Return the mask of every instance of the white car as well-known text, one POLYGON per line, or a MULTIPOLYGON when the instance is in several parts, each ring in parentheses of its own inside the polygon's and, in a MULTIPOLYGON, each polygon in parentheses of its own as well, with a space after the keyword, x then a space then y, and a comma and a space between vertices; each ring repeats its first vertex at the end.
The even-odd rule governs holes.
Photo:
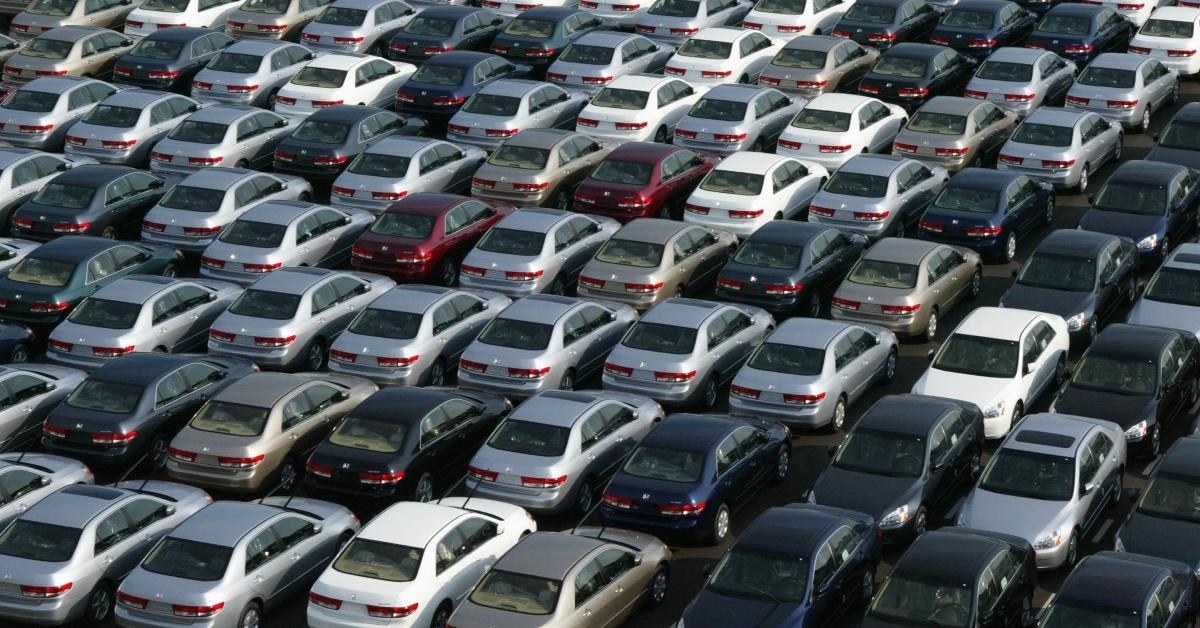
POLYGON ((365 625, 444 626, 452 613, 488 569, 521 539, 538 528, 533 518, 520 507, 488 499, 452 496, 432 503, 398 502, 377 515, 350 540, 315 582, 308 595, 307 622, 311 628, 357 628, 365 625))
POLYGON ((932 363, 913 387, 912 393, 939 396, 975 403, 983 412, 986 438, 1002 438, 1043 393, 1054 391, 1067 374, 1066 364, 1070 341, 1066 322, 1057 315, 1009 308, 981 307, 968 314, 932 357, 932 363))
POLYGON ((820 164, 830 171, 835 171, 853 156, 862 153, 889 153, 894 139, 908 119, 907 113, 899 105, 888 104, 874 98, 849 94, 825 93, 808 102, 785 129, 779 139, 776 152, 820 164))
POLYGON ((546 6, 551 7, 563 7, 574 8, 579 4, 575 0, 481 0, 482 8, 489 9, 493 12, 502 16, 512 18, 525 11, 534 8, 546 6))
POLYGON ((799 35, 812 35, 831 34, 835 26, 849 8, 854 4, 854 0, 812 0, 797 2, 793 0, 759 0, 742 21, 742 27, 758 30, 769 37, 787 41, 799 35))
POLYGON ((358 53, 331 53, 319 57, 310 62, 286 83, 275 96, 274 110, 281 115, 306 116, 322 108, 345 104, 391 108, 397 89, 417 70, 415 65, 358 53))
POLYGON ((664 69, 665 75, 681 77, 693 84, 715 84, 737 82, 752 85, 784 43, 773 40, 756 31, 724 26, 705 28, 687 40, 668 61, 664 69))
POLYGON ((669 77, 638 74, 620 76, 597 94, 579 114, 576 121, 576 131, 595 137, 605 137, 627 142, 650 141, 665 143, 672 137, 676 124, 692 107, 707 89, 703 86, 697 87, 686 81, 669 77))
POLYGON ((240 7, 241 0, 145 0, 126 17, 123 32, 128 36, 135 38, 142 38, 159 30, 176 26, 182 26, 212 28, 223 27, 227 16, 240 7))
POLYGON ((1200 8, 1172 7, 1161 8, 1155 11, 1129 42, 1128 53, 1147 54, 1158 59, 1168 67, 1175 70, 1181 75, 1192 75, 1200 73, 1200 14, 1200 8))
POLYGON ((785 156, 754 152, 738 152, 726 158, 707 174, 685 203, 684 222, 728 231, 742 238, 748 237, 764 224, 775 219, 796 219, 806 210, 814 197, 828 179, 829 173, 823 166, 785 156))
POLYGON ((579 0, 578 7, 594 15, 609 19, 619 27, 628 30, 633 30, 639 20, 654 3, 643 0, 579 0))
MULTIPOLYGON (((1139 27, 1143 25, 1159 7, 1175 3, 1168 0, 1139 0, 1135 3, 1128 0, 1088 0, 1088 3, 1106 6, 1139 27)), ((1193 4, 1185 1, 1179 1, 1179 6, 1200 6, 1200 3, 1193 4)))

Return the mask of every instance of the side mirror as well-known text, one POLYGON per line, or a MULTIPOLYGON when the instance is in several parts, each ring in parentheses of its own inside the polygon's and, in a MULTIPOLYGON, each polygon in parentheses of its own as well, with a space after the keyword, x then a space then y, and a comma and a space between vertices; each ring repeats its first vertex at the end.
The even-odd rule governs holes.
POLYGON ((284 190, 288 189, 288 183, 286 182, 281 182, 280 185, 280 190, 284 190))
POLYGON ((874 344, 877 345, 881 344, 882 340, 881 336, 875 336, 874 339, 874 344))
POLYGON ((56 168, 57 173, 58 172, 62 172, 67 170, 71 167, 69 164, 65 163, 60 163, 56 168))
POLYGON ((177 512, 176 507, 172 506, 167 506, 164 511, 166 516, 171 516, 175 514, 177 512))
POLYGON ((1083 494, 1086 495, 1091 494, 1097 487, 1097 483, 1094 481, 1083 484, 1083 494))
POLYGON ((503 535, 505 531, 505 527, 501 524, 496 526, 495 534, 498 536, 503 535))
POLYGON ((45 486, 49 486, 53 481, 50 476, 41 476, 39 479, 39 484, 44 487, 45 486))
POLYGON ((927 359, 932 362, 934 358, 936 354, 935 350, 931 349, 932 350, 929 350, 927 354, 927 359))
POLYGON ((321 534, 323 530, 323 525, 318 523, 313 525, 312 530, 312 535, 315 536, 321 534))
MULTIPOLYGON (((126 39, 121 42, 121 46, 125 47, 132 46, 135 42, 131 39, 126 39)), ((130 0, 125 0, 121 3, 125 5, 131 4, 130 0)))
POLYGON ((340 224, 344 226, 352 223, 352 219, 348 216, 341 219, 340 224))
POLYGON ((216 301, 218 298, 218 294, 214 292, 208 294, 207 299, 210 302, 216 301))
POLYGON ((1095 201, 1095 195, 1093 194, 1088 194, 1087 196, 1087 200, 1089 205, 1093 205, 1095 201))
POLYGON ((348 392, 344 391, 340 391, 334 395, 334 400, 340 402, 348 400, 350 396, 348 392))
POLYGON ((288 126, 288 122, 287 120, 283 120, 281 119, 276 122, 274 126, 276 127, 274 128, 282 128, 288 126))
POLYGON ((157 189, 163 187, 164 182, 160 180, 155 180, 149 183, 149 187, 152 189, 157 189))
POLYGON ((5 48, 10 50, 15 49, 19 47, 19 45, 17 42, 13 42, 6 45, 5 48))
POLYGON ((1034 365, 1028 363, 1024 365, 1024 374, 1028 375, 1033 373, 1034 367, 1034 365))
POLYGON ((397 69, 394 67, 389 67, 386 73, 390 75, 393 74, 397 73, 397 69))
POLYGON ((640 555, 635 555, 634 560, 634 565, 637 566, 642 564, 643 560, 642 556, 640 555))

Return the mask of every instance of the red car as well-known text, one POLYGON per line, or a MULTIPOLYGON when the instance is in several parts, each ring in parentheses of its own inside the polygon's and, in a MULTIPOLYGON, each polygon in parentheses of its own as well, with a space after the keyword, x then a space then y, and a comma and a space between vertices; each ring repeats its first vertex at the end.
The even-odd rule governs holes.
POLYGON ((386 275, 399 282, 424 282, 451 287, 457 279, 461 260, 485 232, 504 216, 514 211, 515 207, 508 203, 483 201, 455 194, 419 193, 410 196, 392 205, 358 238, 352 249, 351 264, 354 269, 386 275))
POLYGON ((577 188, 574 197, 574 210, 609 216, 623 223, 642 217, 681 218, 685 201, 706 174, 720 162, 720 157, 699 153, 683 148, 658 143, 636 142, 623 145, 612 151, 577 188))

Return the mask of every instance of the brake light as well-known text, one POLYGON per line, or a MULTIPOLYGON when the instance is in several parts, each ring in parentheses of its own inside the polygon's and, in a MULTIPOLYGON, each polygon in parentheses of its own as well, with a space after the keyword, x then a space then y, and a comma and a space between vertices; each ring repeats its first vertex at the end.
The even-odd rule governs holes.
POLYGON ((590 288, 603 288, 605 284, 604 280, 583 276, 579 276, 578 282, 583 285, 590 288))
POLYGON ((37 134, 49 132, 54 128, 54 124, 48 124, 46 125, 19 125, 18 127, 20 132, 24 133, 37 134))
POLYGON ((509 377, 527 379, 539 379, 549 374, 551 367, 546 367, 530 369, 522 368, 508 368, 507 373, 509 377))
POLYGON ((908 305, 881 305, 881 309, 882 313, 892 315, 910 315, 920 310, 921 306, 920 304, 910 304, 908 305))
POLYGON ((550 72, 545 73, 545 78, 549 81, 567 82, 567 75, 565 74, 550 72))
POLYGON ((659 283, 649 284, 627 283, 624 285, 626 292, 647 294, 656 292, 664 286, 663 282, 657 282, 659 283))
POLYGON ((131 77, 133 73, 132 69, 118 67, 113 69, 113 74, 118 76, 131 77))
POLYGON ((1139 10, 1143 9, 1146 5, 1140 3, 1138 4, 1128 4, 1122 3, 1117 5, 1118 10, 1139 10))
POLYGON ((541 183, 516 183, 512 184, 514 191, 523 192, 538 192, 546 190, 548 187, 548 182, 543 182, 541 183))
POLYGON ((210 617, 216 614, 224 608, 224 602, 211 605, 186 605, 172 604, 172 613, 177 616, 188 617, 210 617))
POLYGON ((861 212, 857 211, 853 212, 853 217, 855 221, 877 222, 885 220, 890 215, 890 211, 886 210, 880 212, 861 212))
POLYGON ((130 346, 118 347, 93 347, 92 351, 94 356, 101 357, 117 357, 135 351, 135 345, 128 345, 130 346))
POLYGON ((489 189, 493 189, 495 186, 495 181, 485 179, 476 177, 472 179, 472 185, 475 187, 480 187, 489 189))
POLYGON ((934 44, 943 45, 948 45, 950 41, 948 37, 939 35, 935 35, 930 37, 930 42, 934 44))
POLYGON ((65 76, 69 74, 67 70, 52 71, 48 70, 38 70, 34 73, 39 77, 54 76, 65 76))
POLYGON ((1032 102, 1036 98, 1036 94, 1005 94, 1005 98, 1006 102, 1018 102, 1025 103, 1032 102))
POLYGON ((701 514, 705 508, 707 502, 700 502, 695 504, 659 504, 659 510, 660 514, 670 516, 697 516, 701 514))
POLYGON ((1168 57, 1190 57, 1195 55, 1197 51, 1196 49, 1192 49, 1188 50, 1168 50, 1168 57))
POLYGON ((488 481, 496 481, 498 477, 498 472, 472 466, 468 466, 468 474, 477 479, 488 481))
POLYGON ((729 210, 727 215, 731 218, 740 219, 751 219, 760 217, 766 212, 762 209, 757 209, 755 210, 729 210))
POLYGON ((321 100, 312 100, 312 105, 317 108, 322 108, 335 106, 344 104, 344 100, 331 100, 327 101, 321 100))
POLYGON ((1002 226, 983 226, 981 227, 967 227, 966 234, 970 237, 977 237, 981 238, 986 237, 992 237, 1000 235, 1002 231, 1002 226))
POLYGON ((491 44, 491 52, 498 54, 507 54, 510 52, 510 48, 511 47, 497 44, 491 44))
POLYGON ((221 467, 232 468, 250 468, 255 466, 264 461, 266 455, 260 454, 252 457, 217 457, 218 463, 221 467))
POLYGON ((389 44, 389 48, 392 50, 403 53, 408 52, 409 48, 408 45, 393 42, 389 44))
POLYGON ((776 296, 781 296, 794 295, 803 290, 803 284, 790 285, 778 284, 770 284, 765 286, 764 287, 764 291, 767 295, 776 296))
POLYGON ((716 284, 720 287, 733 290, 740 290, 744 286, 744 282, 722 277, 718 277, 716 284))
POLYGON ((254 342, 256 346, 265 347, 284 347, 297 340, 295 335, 285 337, 254 337, 254 342))
POLYGON ((103 445, 122 445, 127 444, 136 438, 137 431, 128 431, 130 432, 107 433, 90 433, 92 443, 103 445))
POLYGON ((693 35, 699 32, 699 28, 670 28, 670 34, 681 35, 693 35))
POLYGON ((340 609, 342 601, 337 599, 315 593, 310 591, 308 596, 310 602, 318 606, 334 610, 340 609))
POLYGON ((293 162, 297 156, 293 153, 290 153, 282 151, 276 151, 273 156, 276 160, 284 162, 293 162))
POLYGON ((868 94, 879 94, 881 89, 877 86, 860 84, 857 90, 861 93, 868 94))
POLYGON ((488 137, 501 137, 505 138, 514 136, 520 131, 517 129, 486 129, 484 134, 488 137))
POLYGON ((401 264, 422 264, 431 261, 433 257, 431 252, 426 253, 412 252, 399 252, 394 255, 395 262, 401 264))
POLYGON ((54 339, 50 339, 48 342, 50 348, 61 351, 68 352, 72 351, 75 343, 72 343, 54 339))
POLYGON ((162 232, 165 231, 166 224, 144 220, 142 226, 143 230, 158 232, 162 232))
POLYGON ((402 607, 392 607, 369 605, 367 607, 368 615, 372 617, 381 618, 401 618, 409 616, 416 611, 418 607, 418 603, 414 603, 410 605, 402 607))
POLYGON ((43 586, 21 585, 19 588, 22 596, 38 598, 53 598, 61 596, 71 590, 73 583, 66 583, 66 584, 55 586, 43 586))
POLYGON ((52 230, 56 233, 84 233, 93 223, 87 222, 85 223, 56 223, 52 225, 52 230))
POLYGON ((862 302, 835 297, 831 300, 833 306, 850 310, 858 310, 862 302))
POLYGON ((1094 50, 1094 46, 1090 44, 1069 44, 1064 47, 1064 52, 1068 54, 1080 54, 1089 53, 1094 50))
POLYGON ((778 25, 776 28, 778 32, 783 33, 799 33, 804 31, 806 27, 803 25, 796 26, 794 25, 778 25))
POLYGON ((686 69, 670 66, 666 66, 664 69, 664 73, 667 74, 679 76, 684 76, 686 73, 686 69))
POLYGON ((734 384, 730 386, 730 394, 743 398, 754 399, 758 399, 761 393, 760 390, 734 384))
POLYGON ((902 88, 898 90, 897 95, 900 97, 922 97, 928 95, 929 91, 928 88, 920 87, 922 88, 902 88))
POLYGON ((1121 101, 1109 100, 1106 105, 1110 108, 1131 109, 1137 105, 1139 101, 1138 100, 1126 101, 1121 101))
POLYGON ((815 394, 783 394, 785 404, 786 403, 796 405, 815 405, 825 398, 826 393, 823 392, 815 394))
POLYGON ((34 225, 34 221, 24 218, 14 217, 12 221, 14 225, 20 228, 28 229, 32 229, 34 225))
POLYGON ((373 192, 371 194, 372 200, 395 201, 403 199, 408 195, 408 191, 390 192, 373 192))
POLYGON ((148 72, 148 77, 152 79, 169 79, 178 77, 181 73, 177 70, 163 71, 152 70, 148 72))
POLYGON ((1089 99, 1081 97, 1073 96, 1067 96, 1066 100, 1067 104, 1086 105, 1089 103, 1089 99))
POLYGON ((462 95, 457 97, 436 97, 432 100, 434 105, 443 106, 449 106, 460 105, 465 102, 466 98, 462 95))
POLYGON ((599 121, 595 119, 583 118, 581 117, 576 119, 577 125, 580 126, 593 127, 597 127, 599 121))
POLYGON ((852 34, 848 31, 838 30, 834 30, 832 33, 833 36, 841 38, 852 38, 852 34))
POLYGON ((526 55, 533 57, 548 57, 554 55, 557 51, 557 49, 549 48, 551 49, 530 49, 526 50, 526 55))
POLYGON ((778 146, 781 147, 793 150, 798 150, 802 148, 802 143, 789 140, 781 139, 777 141, 778 146))
POLYGON ((193 165, 212 166, 220 163, 223 161, 223 157, 217 156, 219 157, 193 157, 189 158, 189 164, 193 165))
POLYGON ((761 30, 763 24, 746 21, 743 21, 742 26, 748 29, 761 30))
POLYGON ((399 483, 405 476, 404 470, 397 472, 359 472, 357 475, 360 483, 370 485, 387 485, 399 483))
POLYGON ((621 366, 607 361, 604 365, 604 371, 609 374, 627 377, 632 376, 634 368, 621 366))
POLYGON ((351 157, 347 155, 341 156, 319 157, 314 157, 312 161, 314 165, 321 166, 327 166, 344 164, 348 162, 351 157))
POLYGON ((403 103, 414 103, 416 97, 402 92, 397 92, 395 96, 395 101, 403 103))
POLYGON ((960 148, 935 148, 935 155, 939 156, 962 157, 968 153, 970 147, 962 147, 960 148))
POLYGON ((236 338, 236 334, 229 333, 213 329, 209 329, 209 334, 210 338, 224 342, 233 342, 236 338))
POLYGON ((262 272, 262 273, 274 271, 282 267, 282 263, 276 262, 277 263, 265 264, 243 263, 243 269, 248 272, 262 272))
POLYGON ((886 42, 895 42, 898 36, 894 33, 880 33, 868 35, 868 41, 877 43, 886 42))
POLYGON ((611 507, 625 509, 631 509, 633 505, 633 500, 629 498, 626 498, 614 495, 610 493, 604 493, 602 499, 603 503, 611 507))
POLYGON ((696 376, 696 372, 695 370, 687 372, 655 372, 655 380, 660 382, 677 383, 681 383, 688 382, 696 376))
POLYGON ((936 233, 940 233, 944 231, 944 225, 927 220, 920 220, 918 228, 936 233))
POLYGON ((908 153, 914 153, 918 150, 916 145, 898 142, 893 142, 893 150, 896 151, 908 153))
POLYGON ((145 609, 148 605, 149 601, 148 599, 135 596, 119 591, 116 593, 117 601, 128 606, 140 609, 145 609))
POLYGON ((435 55, 452 51, 455 49, 452 47, 445 47, 435 46, 433 47, 425 47, 422 52, 426 55, 435 55))
POLYGON ((1074 159, 1070 160, 1042 160, 1041 163, 1042 167, 1047 168, 1057 168, 1059 169, 1068 168, 1074 165, 1077 162, 1074 159))
POLYGON ((226 261, 206 256, 201 256, 201 263, 202 265, 214 268, 224 268, 226 261))
POLYGON ((981 99, 986 99, 988 94, 988 93, 984 91, 972 90, 964 90, 964 96, 972 98, 981 99))
POLYGON ((287 30, 288 26, 286 23, 281 25, 258 25, 257 27, 258 31, 263 32, 267 32, 278 33, 283 32, 287 30))
POLYGON ((482 363, 461 359, 460 360, 459 365, 460 369, 468 371, 481 373, 486 371, 486 365, 482 363))
POLYGON ((59 438, 67 438, 69 434, 68 430, 47 423, 43 425, 43 432, 48 436, 59 438))
POLYGON ((813 215, 825 217, 833 217, 835 214, 835 209, 823 207, 822 206, 810 205, 809 210, 810 215, 813 215))
POLYGON ((724 71, 702 71, 701 73, 702 77, 707 78, 725 78, 731 76, 732 72, 731 70, 726 70, 724 71))
POLYGON ((227 21, 226 24, 227 28, 240 29, 244 28, 245 24, 244 22, 231 21, 227 21))
POLYGON ((819 145, 820 152, 825 153, 844 153, 850 150, 852 146, 850 145, 819 145))
POLYGON ((364 37, 334 37, 333 40, 335 44, 348 45, 358 44, 364 42, 364 37))
POLYGON ((696 138, 697 134, 695 131, 692 131, 676 128, 674 132, 674 136, 679 137, 686 139, 692 139, 696 138))
POLYGON ((747 136, 746 132, 739 134, 714 134, 714 140, 720 142, 739 142, 745 140, 747 136))
POLYGON ((566 481, 568 476, 565 475, 554 478, 543 478, 522 476, 521 481, 523 486, 533 488, 552 488, 562 486, 566 481))
POLYGON ((992 39, 976 39, 968 41, 968 47, 973 48, 990 48, 996 46, 998 40, 992 39))
POLYGON ((760 84, 770 85, 777 86, 781 84, 781 79, 772 77, 764 76, 760 76, 758 80, 760 84))
MULTIPOLYGON (((1147 55, 1150 54, 1151 50, 1149 47, 1145 47, 1139 46, 1129 45, 1126 50, 1130 53, 1147 55)), ((1185 6, 1189 6, 1184 2, 1180 2, 1180 5, 1185 6)), ((1197 3, 1197 6, 1200 6, 1200 3, 1197 3)))
POLYGON ((419 355, 414 355, 409 357, 376 357, 376 362, 378 366, 385 367, 406 367, 412 365, 419 359, 419 355))
POLYGON ((1008 164, 1013 165, 1023 165, 1024 158, 1002 154, 997 157, 999 162, 1008 164))
POLYGON ((137 140, 101 140, 102 147, 108 149, 125 149, 133 147, 137 142, 137 140))
POLYGON ((646 128, 649 124, 646 120, 641 122, 619 122, 615 123, 615 128, 618 130, 638 130, 646 128))
POLYGON ((172 447, 169 446, 168 453, 171 458, 186 462, 192 462, 197 458, 197 453, 172 447))
POLYGON ((505 272, 505 279, 512 281, 533 281, 543 276, 544 272, 543 270, 537 270, 535 271, 513 271, 505 272))

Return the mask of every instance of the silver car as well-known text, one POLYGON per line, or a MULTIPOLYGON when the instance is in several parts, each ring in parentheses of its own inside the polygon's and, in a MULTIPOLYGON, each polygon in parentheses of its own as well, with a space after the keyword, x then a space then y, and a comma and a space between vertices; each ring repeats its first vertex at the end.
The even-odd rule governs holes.
POLYGON ((236 39, 262 39, 295 41, 304 27, 316 17, 333 0, 247 0, 238 8, 227 16, 224 31, 236 39))
POLYGON ((123 24, 125 17, 137 7, 133 2, 124 2, 120 0, 32 0, 22 12, 13 17, 9 27, 9 35, 20 40, 28 40, 55 28, 66 26, 95 26, 115 29, 123 24))
POLYGON ((265 108, 273 105, 275 96, 281 87, 285 84, 310 61, 315 58, 315 53, 297 44, 286 42, 244 40, 236 42, 231 46, 221 51, 193 78, 191 94, 197 101, 252 105, 265 108))
POLYGON ((673 144, 691 149, 724 155, 742 151, 763 152, 774 145, 790 121, 805 104, 805 99, 798 97, 794 100, 777 89, 737 84, 721 84, 706 92, 678 122, 674 131, 673 144))
POLYGON ((414 17, 416 10, 403 0, 336 0, 329 5, 304 28, 300 36, 300 42, 309 48, 350 52, 361 52, 380 57, 385 56, 391 38, 414 17))
POLYGON ((687 298, 672 298, 657 305, 646 312, 608 356, 604 365, 603 388, 645 395, 663 404, 678 405, 703 404, 706 408, 715 406, 720 388, 732 379, 747 357, 776 325, 769 312, 755 306, 727 304, 687 298))
POLYGON ((242 357, 264 367, 281 370, 296 366, 311 371, 319 371, 325 365, 328 346, 345 328, 360 309, 364 308, 395 284, 392 280, 376 275, 335 271, 317 268, 289 268, 268 274, 247 289, 214 323, 209 332, 208 352, 212 354, 242 357))
POLYGON ((987 100, 999 107, 1023 117, 1027 116, 1043 105, 1061 105, 1074 80, 1077 67, 1075 63, 1064 60, 1054 53, 1043 49, 1004 47, 996 50, 983 61, 965 88, 964 97, 987 100))
POLYGON ((1145 132, 1150 128, 1152 113, 1176 104, 1180 98, 1181 78, 1176 70, 1169 68, 1157 59, 1143 55, 1127 53, 1104 53, 1095 58, 1078 77, 1066 95, 1066 108, 1075 110, 1095 112, 1112 122, 1130 130, 1145 132))
POLYGON ((120 626, 140 628, 177 628, 183 624, 208 628, 250 628, 262 625, 264 611, 307 589, 336 552, 359 528, 358 518, 347 508, 324 501, 280 496, 252 502, 222 501, 211 504, 182 523, 163 538, 122 582, 117 594, 116 620, 120 626))
POLYGON ((435 139, 412 137, 386 137, 356 156, 332 184, 330 200, 332 206, 365 210, 377 215, 382 213, 395 202, 411 194, 426 193, 465 193, 469 191, 472 175, 487 158, 487 154, 478 147, 458 145, 435 139))
MULTIPOLYGON (((0 275, 5 273, 22 260, 31 252, 43 243, 36 241, 10 237, 2 237, 0 240, 0 275)), ((6 218, 5 223, 9 222, 6 218)))
POLYGON ((516 301, 488 323, 463 353, 459 363, 458 384, 464 388, 473 388, 502 394, 509 397, 526 397, 545 390, 573 390, 578 383, 600 369, 606 356, 637 317, 636 311, 626 305, 603 301, 593 301, 554 295, 533 295, 516 301))
POLYGON ((94 484, 94 473, 84 464, 72 458, 40 453, 10 452, 0 455, 0 485, 7 487, 4 495, 0 497, 0 527, 6 526, 15 518, 43 499, 68 485, 94 484))
POLYGON ((1200 243, 1187 243, 1180 245, 1164 260, 1127 316, 1126 321, 1131 324, 1157 326, 1183 330, 1200 336, 1200 243))
MULTIPOLYGON (((89 158, 67 157, 63 155, 46 153, 26 148, 0 147, 0 225, 8 225, 15 210, 39 191, 52 179, 62 172, 76 166, 96 162, 89 158)), ((31 242, 23 240, 13 240, 13 246, 7 247, 7 252, 0 252, 0 272, 20 260, 17 256, 27 249, 21 242, 31 242)))
POLYGON ((1097 113, 1067 110, 1055 107, 1041 107, 1024 120, 1001 149, 997 161, 997 170, 1019 173, 1053 184, 1057 189, 1085 190, 1090 176, 1108 162, 1119 162, 1123 144, 1123 133, 1119 124, 1110 123, 1097 113))
POLYGON ((0 366, 0 387, 5 395, 0 406, 0 450, 9 451, 39 438, 44 420, 87 376, 83 371, 54 365, 25 363, 20 365, 0 366))
POLYGON ((381 385, 418 386, 443 386, 449 371, 458 365, 459 356, 484 326, 508 306, 512 300, 497 293, 412 284, 404 284, 384 293, 360 312, 330 347, 328 368, 332 372, 360 376, 381 385))
POLYGON ((180 122, 151 151, 150 170, 158 172, 172 172, 186 175, 209 167, 230 164, 237 168, 264 169, 271 164, 275 148, 281 140, 294 130, 300 120, 286 117, 246 105, 218 105, 196 111, 180 122))
POLYGON ((487 84, 474 94, 448 121, 446 136, 449 141, 476 146, 491 151, 522 129, 538 129, 543 128, 574 129, 577 116, 588 102, 587 94, 577 91, 565 91, 557 86, 524 79, 501 79, 487 84))
POLYGON ((187 97, 154 90, 132 89, 114 93, 102 101, 70 129, 66 137, 65 154, 89 157, 103 163, 137 166, 145 164, 149 158, 152 147, 178 125, 185 117, 200 109, 200 103, 187 97))
POLYGON ((1026 416, 1013 429, 990 460, 979 481, 963 503, 956 524, 960 526, 1006 533, 1026 539, 1033 545, 1038 569, 1072 568, 1080 556, 1079 547, 1106 518, 1106 511, 1120 500, 1127 453, 1123 429, 1113 422, 1070 415, 1046 413, 1026 416))
POLYGON ((68 129, 77 121, 93 109, 96 104, 116 92, 119 88, 92 78, 63 76, 37 78, 21 86, 0 105, 0 139, 13 145, 50 151, 61 151, 68 129))
POLYGON ((675 48, 669 45, 656 43, 641 35, 606 31, 592 31, 569 45, 549 67, 546 72, 546 80, 565 88, 582 91, 593 96, 609 84, 617 77, 641 73, 661 73, 667 62, 675 52, 675 48))
POLYGON ((114 583, 135 567, 160 538, 212 501, 204 490, 168 481, 126 481, 114 486, 74 485, 62 488, 33 505, 0 532, 0 569, 10 576, 0 588, 0 616, 10 621, 30 621, 42 624, 61 624, 76 620, 95 627, 109 620, 115 604, 114 583))
POLYGON ((170 246, 188 253, 200 253, 211 244, 222 230, 253 206, 270 201, 309 201, 313 193, 311 184, 304 179, 287 175, 271 174, 241 169, 216 167, 206 168, 188 176, 172 187, 146 215, 142 223, 141 240, 170 246))
POLYGON ((332 268, 348 261, 353 243, 364 230, 372 224, 374 217, 366 211, 350 209, 334 209, 324 205, 295 201, 266 201, 253 206, 234 221, 202 253, 199 274, 203 277, 226 280, 245 285, 255 282, 264 274, 278 270, 286 266, 332 268))
POLYGON ((949 178, 945 169, 897 156, 864 154, 853 157, 838 170, 810 204, 808 221, 858 233, 873 239, 915 232, 915 228, 924 210, 942 190, 949 178))
POLYGON ((693 0, 656 0, 636 21, 635 32, 657 40, 680 44, 703 29, 716 26, 740 25, 743 19, 751 10, 753 3, 736 0, 708 0, 704 2, 693 0))
POLYGON ((519 210, 504 217, 481 238, 463 260, 460 269, 460 284, 466 287, 493 290, 515 298, 537 293, 562 295, 567 288, 577 283, 579 273, 601 245, 620 229, 620 223, 610 217, 585 215, 558 209, 529 208, 519 210))
POLYGON ((50 362, 81 369, 94 369, 132 351, 157 351, 173 353, 204 349, 210 324, 242 293, 242 288, 233 284, 209 280, 197 281, 145 275, 129 275, 105 285, 81 302, 66 319, 49 333, 46 357, 50 362))
POLYGON ((465 485, 470 495, 489 498, 518 505, 533 513, 554 513, 571 510, 580 515, 590 514, 597 492, 652 427, 665 418, 662 406, 647 397, 615 391, 543 391, 525 401, 503 420, 471 460, 465 485), (528 484, 524 478, 545 478, 549 481, 528 484))
POLYGON ((873 326, 836 321, 797 317, 785 321, 760 344, 735 376, 730 387, 730 407, 731 413, 777 420, 791 427, 845 429, 846 408, 863 396, 875 383, 889 383, 896 373, 898 340, 891 331, 873 326))

